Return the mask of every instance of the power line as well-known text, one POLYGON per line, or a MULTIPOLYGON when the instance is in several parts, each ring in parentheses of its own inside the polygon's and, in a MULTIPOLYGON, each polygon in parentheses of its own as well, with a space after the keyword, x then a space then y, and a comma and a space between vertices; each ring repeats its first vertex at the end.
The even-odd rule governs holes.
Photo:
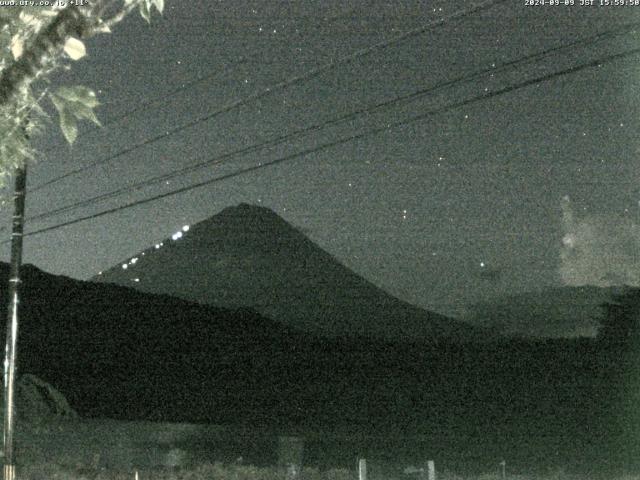
MULTIPOLYGON (((119 122, 137 113, 180 93, 189 89, 198 84, 212 79, 222 74, 218 69, 214 72, 210 72, 204 75, 199 76, 188 82, 162 95, 146 101, 135 107, 107 121, 101 122, 100 126, 93 124, 89 124, 88 131, 84 135, 90 134, 101 130, 100 129, 119 122)), ((325 26, 350 15, 357 9, 352 8, 342 13, 338 14, 326 19, 327 21, 321 26, 325 26)), ((234 67, 248 63, 248 58, 243 56, 239 61, 231 62, 231 66, 234 67)), ((56 146, 44 149, 44 153, 63 148, 63 144, 56 146)), ((249 56, 252 60, 261 56, 261 53, 255 53, 249 56)), ((207 24, 205 28, 209 29, 211 25, 207 24)))
MULTIPOLYGON (((85 134, 91 134, 100 131, 101 126, 102 128, 118 123, 127 118, 154 105, 160 103, 168 98, 176 95, 191 88, 195 85, 212 79, 224 72, 216 71, 202 75, 176 88, 165 94, 146 101, 135 107, 107 121, 101 122, 100 126, 90 124, 89 129, 85 134)), ((243 58, 236 62, 232 62, 233 67, 248 63, 248 58, 243 58)), ((57 145, 43 150, 45 153, 60 149, 65 145, 57 145)))
POLYGON ((113 190, 109 192, 84 200, 74 202, 29 218, 30 221, 41 220, 109 199, 114 198, 125 193, 136 191, 147 186, 160 183, 200 169, 207 166, 218 165, 236 156, 261 150, 267 147, 278 145, 288 140, 294 139, 331 126, 343 123, 362 114, 389 107, 408 100, 412 101, 416 99, 462 82, 467 82, 487 75, 505 71, 505 70, 542 59, 550 55, 577 45, 586 46, 600 40, 626 32, 640 25, 639 21, 564 44, 549 48, 543 51, 535 53, 469 74, 465 75, 392 99, 377 103, 325 121, 246 147, 222 154, 211 159, 164 174, 113 190))
MULTIPOLYGON (((360 139, 419 121, 440 113, 443 113, 530 86, 586 69, 595 67, 630 56, 640 54, 640 47, 628 51, 614 54, 579 65, 524 81, 495 91, 489 92, 455 103, 428 111, 416 116, 381 127, 375 128, 331 142, 282 157, 269 162, 250 167, 184 187, 92 214, 26 233, 23 236, 32 236, 36 235, 107 215, 206 186, 264 168, 289 161, 360 139)), ((8 240, 1 243, 8 244, 8 240)))
MULTIPOLYGON (((121 121, 164 101, 181 93, 190 89, 196 85, 212 79, 224 73, 217 70, 214 72, 210 72, 204 75, 199 76, 164 94, 144 102, 133 108, 97 125, 92 123, 88 125, 87 130, 83 135, 83 140, 88 135, 101 131, 101 129, 114 124, 120 123, 121 121)), ((357 9, 353 8, 343 13, 331 17, 321 26, 325 26, 352 14, 357 9)), ((252 60, 261 56, 261 53, 253 53, 255 54, 243 57, 239 61, 231 62, 231 67, 247 64, 250 58, 252 60)), ((65 145, 56 145, 42 150, 46 153, 64 148, 65 145)), ((44 184, 33 188, 38 189, 45 186, 44 184)))
POLYGON ((99 165, 105 164, 150 144, 166 138, 191 127, 209 120, 238 107, 243 106, 294 85, 313 78, 342 64, 346 64, 370 54, 378 50, 382 50, 421 34, 434 27, 441 26, 450 21, 462 18, 492 7, 497 4, 505 2, 507 0, 487 0, 480 2, 468 9, 464 9, 430 22, 418 28, 410 30, 392 39, 380 42, 368 47, 359 50, 349 55, 338 58, 326 64, 311 70, 305 73, 277 83, 243 99, 237 100, 211 113, 192 121, 120 151, 104 159, 76 169, 31 188, 32 193, 51 185, 71 176, 82 172, 99 165))

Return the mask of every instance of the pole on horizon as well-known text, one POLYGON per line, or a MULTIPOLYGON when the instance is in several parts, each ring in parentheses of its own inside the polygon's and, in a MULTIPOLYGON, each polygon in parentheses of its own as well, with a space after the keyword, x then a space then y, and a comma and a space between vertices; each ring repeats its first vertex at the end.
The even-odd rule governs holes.
POLYGON ((19 299, 20 269, 22 258, 22 251, 26 188, 26 164, 16 170, 14 197, 14 212, 12 224, 10 272, 9 278, 8 293, 9 302, 7 319, 4 370, 4 428, 3 435, 4 457, 4 480, 15 480, 14 436, 15 422, 15 389, 17 366, 18 309, 19 299))

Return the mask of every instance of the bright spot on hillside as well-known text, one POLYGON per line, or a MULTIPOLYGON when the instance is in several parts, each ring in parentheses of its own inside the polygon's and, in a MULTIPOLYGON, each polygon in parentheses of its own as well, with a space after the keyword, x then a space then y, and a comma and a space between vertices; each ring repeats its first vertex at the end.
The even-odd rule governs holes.
POLYGON ((183 234, 182 235, 182 231, 178 231, 172 235, 172 239, 175 240, 177 240, 181 238, 183 234))
POLYGON ((182 231, 187 232, 189 230, 190 226, 189 225, 185 225, 182 227, 182 231))

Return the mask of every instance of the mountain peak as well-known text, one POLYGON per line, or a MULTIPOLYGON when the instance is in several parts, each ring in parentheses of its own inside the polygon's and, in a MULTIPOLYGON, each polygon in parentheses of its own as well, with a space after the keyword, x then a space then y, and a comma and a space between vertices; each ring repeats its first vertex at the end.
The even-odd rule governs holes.
POLYGON ((265 316, 315 335, 334 337, 367 337, 391 340, 480 340, 481 332, 466 324, 408 304, 388 294, 347 268, 269 208, 243 203, 228 208, 188 229, 184 235, 176 235, 139 255, 102 273, 95 280, 120 284, 151 293, 162 293, 201 303, 231 308, 248 307, 265 316))
POLYGON ((273 210, 267 207, 248 203, 241 203, 237 205, 228 207, 224 209, 217 214, 209 218, 209 220, 223 219, 227 220, 230 218, 237 220, 257 222, 276 222, 282 226, 294 228, 289 224, 273 210))
POLYGON ((222 210, 217 216, 240 215, 247 215, 247 214, 271 217, 279 217, 274 211, 267 207, 246 203, 243 202, 237 205, 228 207, 222 210))

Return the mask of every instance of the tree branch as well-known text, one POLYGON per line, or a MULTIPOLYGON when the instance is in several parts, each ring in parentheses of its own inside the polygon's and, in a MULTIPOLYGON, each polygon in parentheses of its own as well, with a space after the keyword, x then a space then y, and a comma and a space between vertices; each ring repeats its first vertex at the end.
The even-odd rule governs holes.
POLYGON ((139 5, 135 2, 127 5, 107 20, 103 21, 104 25, 110 28, 121 21, 139 5))

